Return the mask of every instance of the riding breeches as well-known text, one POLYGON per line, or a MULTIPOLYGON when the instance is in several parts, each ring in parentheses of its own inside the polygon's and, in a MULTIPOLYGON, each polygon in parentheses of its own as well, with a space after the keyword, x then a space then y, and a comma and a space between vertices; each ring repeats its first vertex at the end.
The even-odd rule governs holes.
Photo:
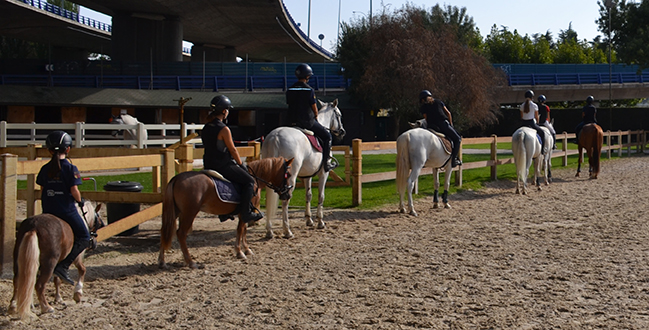
POLYGON ((86 224, 84 220, 77 212, 72 213, 58 214, 53 214, 68 223, 72 230, 76 241, 77 240, 85 241, 90 240, 90 235, 86 224))
POLYGON ((249 205, 254 193, 254 189, 255 179, 245 170, 233 162, 229 163, 225 166, 215 169, 227 179, 232 182, 239 184, 241 187, 241 197, 240 204, 243 208, 244 213, 249 211, 249 205))
POLYGON ((459 153, 459 149, 461 144, 461 140, 462 140, 460 136, 450 124, 446 119, 444 121, 432 124, 428 123, 428 127, 435 127, 449 139, 453 142, 452 153, 452 157, 456 158, 459 153))

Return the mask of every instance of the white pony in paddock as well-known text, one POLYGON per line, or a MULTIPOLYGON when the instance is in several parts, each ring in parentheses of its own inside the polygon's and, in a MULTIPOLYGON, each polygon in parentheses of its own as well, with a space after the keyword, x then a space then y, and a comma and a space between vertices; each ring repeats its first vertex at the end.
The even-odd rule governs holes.
MULTIPOLYGON (((137 120, 137 118, 125 113, 119 114, 121 115, 111 117, 110 122, 111 124, 124 125, 137 125, 141 122, 137 120)), ((123 140, 134 140, 138 141, 138 129, 125 129, 123 130, 116 130, 111 134, 115 137, 121 132, 123 132, 123 140)), ((147 142, 148 138, 148 134, 145 128, 142 132, 142 140, 147 142)), ((142 147, 146 147, 146 142, 143 142, 144 146, 142 147)), ((131 146, 137 148, 137 145, 131 146)))
MULTIPOLYGON (((305 217, 307 226, 313 226, 313 222, 310 205, 312 197, 312 177, 318 174, 318 202, 317 211, 318 229, 324 228, 325 224, 323 220, 323 206, 325 195, 325 186, 329 173, 324 171, 321 166, 322 162, 322 153, 314 149, 304 133, 297 128, 289 127, 278 127, 269 133, 262 144, 261 153, 261 158, 282 157, 289 159, 293 158, 288 185, 292 187, 288 193, 278 196, 272 189, 266 188, 266 237, 270 239, 274 236, 271 225, 271 221, 276 215, 278 204, 278 197, 282 199, 282 209, 283 233, 285 238, 292 238, 293 234, 290 229, 288 219, 288 209, 291 196, 295 186, 296 180, 299 177, 305 185, 306 201, 305 217)), ((338 100, 328 103, 323 103, 318 100, 318 122, 330 131, 332 138, 340 140, 346 134, 342 124, 342 112, 337 108, 338 100)))
POLYGON ((439 207, 438 193, 439 187, 439 169, 445 170, 444 189, 442 196, 445 209, 451 207, 448 201, 448 192, 452 170, 451 166, 450 153, 445 151, 441 138, 426 129, 419 128, 415 128, 407 131, 400 135, 397 139, 396 183, 400 198, 399 212, 403 213, 407 212, 404 205, 404 194, 407 189, 408 197, 409 214, 417 216, 413 203, 412 194, 414 186, 423 167, 426 166, 433 168, 433 175, 435 179, 434 188, 434 209, 439 207))
POLYGON ((550 183, 551 174, 550 170, 551 166, 551 157, 554 140, 549 130, 542 125, 541 128, 544 132, 545 136, 545 148, 541 151, 541 144, 537 136, 537 130, 527 127, 521 127, 515 131, 512 137, 512 148, 514 159, 516 166, 517 180, 516 193, 527 194, 527 180, 529 173, 529 168, 534 160, 534 180, 539 191, 541 190, 540 180, 543 178, 546 185, 550 183))

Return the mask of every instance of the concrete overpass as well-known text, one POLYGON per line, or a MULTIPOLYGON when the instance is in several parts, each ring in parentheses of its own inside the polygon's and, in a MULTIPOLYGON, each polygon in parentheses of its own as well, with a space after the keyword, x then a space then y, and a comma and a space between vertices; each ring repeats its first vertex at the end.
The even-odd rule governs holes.
POLYGON ((281 0, 75 0, 76 3, 112 17, 112 34, 97 33, 68 22, 53 22, 62 18, 41 12, 40 17, 35 9, 18 0, 0 0, 0 34, 67 47, 82 46, 94 51, 100 48, 115 60, 148 62, 152 60, 159 62, 182 61, 182 40, 193 42, 192 59, 196 61, 236 61, 236 56, 256 61, 319 62, 332 59, 332 55, 307 37, 296 25, 281 0), (78 34, 74 29, 84 30, 78 34), (110 45, 105 41, 110 37, 110 45))

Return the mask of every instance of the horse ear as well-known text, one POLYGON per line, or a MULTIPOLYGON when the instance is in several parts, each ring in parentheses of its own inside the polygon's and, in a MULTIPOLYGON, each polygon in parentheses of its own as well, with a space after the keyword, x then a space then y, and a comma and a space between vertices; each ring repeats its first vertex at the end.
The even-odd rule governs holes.
POLYGON ((324 105, 319 98, 318 100, 317 98, 317 103, 318 109, 321 109, 324 105))
POLYGON ((289 166, 291 166, 293 161, 294 161, 294 157, 286 161, 286 164, 289 166))
POLYGON ((95 208, 95 212, 98 213, 100 210, 103 204, 100 203, 99 202, 95 208))
POLYGON ((338 99, 336 98, 332 103, 333 106, 336 107, 338 106, 338 99))

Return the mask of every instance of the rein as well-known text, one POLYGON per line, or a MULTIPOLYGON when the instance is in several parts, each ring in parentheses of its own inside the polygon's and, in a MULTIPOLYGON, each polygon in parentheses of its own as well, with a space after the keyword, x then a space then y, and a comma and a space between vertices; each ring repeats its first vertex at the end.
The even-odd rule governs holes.
POLYGON ((276 186, 273 184, 256 175, 254 171, 251 167, 247 167, 249 174, 259 181, 265 184, 267 187, 271 189, 281 197, 284 196, 289 196, 289 192, 293 187, 287 183, 288 179, 288 172, 290 167, 285 160, 283 164, 284 173, 283 186, 281 187, 276 186))

